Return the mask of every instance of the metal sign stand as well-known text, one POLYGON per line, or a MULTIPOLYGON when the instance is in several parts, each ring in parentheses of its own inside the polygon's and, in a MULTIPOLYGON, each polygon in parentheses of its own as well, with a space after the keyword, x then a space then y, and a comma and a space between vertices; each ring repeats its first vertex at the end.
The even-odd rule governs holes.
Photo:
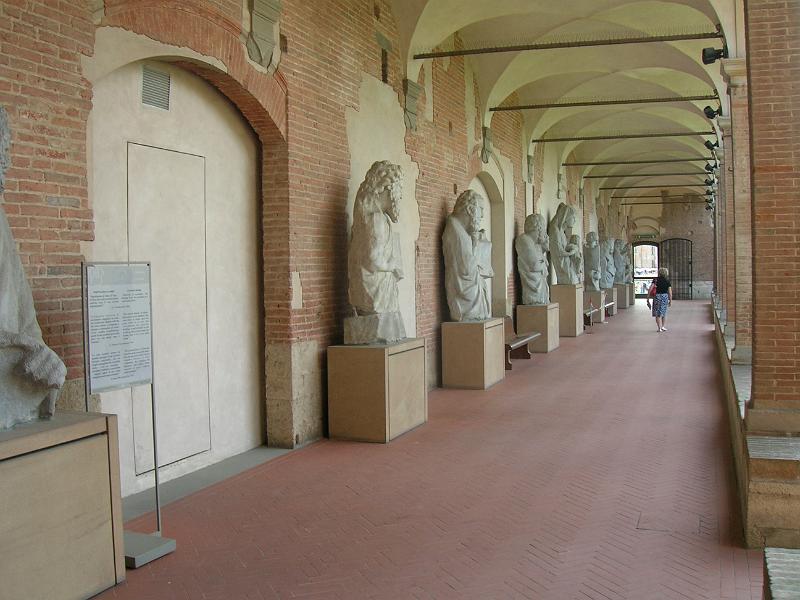
MULTIPOLYGON (((155 511, 156 515, 156 531, 151 534, 123 530, 126 568, 136 569, 176 550, 176 540, 162 536, 162 526, 159 483, 159 471, 157 439, 156 397, 154 379, 151 375, 150 381, 154 470, 155 511)), ((154 363, 152 316, 152 295, 150 283, 150 262, 142 263, 83 263, 83 293, 84 339, 86 407, 88 412, 88 398, 90 393, 107 390, 95 390, 91 388, 90 340, 89 333, 88 268, 95 266, 116 266, 147 265, 148 287, 150 310, 150 342, 151 370, 154 363)))

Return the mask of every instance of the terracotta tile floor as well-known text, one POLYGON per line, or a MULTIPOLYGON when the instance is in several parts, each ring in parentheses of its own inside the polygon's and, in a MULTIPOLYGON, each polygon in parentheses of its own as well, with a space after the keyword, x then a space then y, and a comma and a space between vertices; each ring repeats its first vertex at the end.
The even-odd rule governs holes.
MULTIPOLYGON (((128 575, 128 581, 100 597, 136 599, 486 599, 761 599, 761 552, 742 549, 734 500, 729 444, 707 302, 675 302, 668 317, 669 332, 659 334, 641 301, 585 336, 562 340, 560 350, 517 362, 504 381, 485 392, 438 390, 430 394, 430 422, 386 446, 324 441, 279 458, 168 506, 164 511, 165 534, 178 540, 177 552, 128 575)), ((128 526, 144 527, 143 518, 128 526)))

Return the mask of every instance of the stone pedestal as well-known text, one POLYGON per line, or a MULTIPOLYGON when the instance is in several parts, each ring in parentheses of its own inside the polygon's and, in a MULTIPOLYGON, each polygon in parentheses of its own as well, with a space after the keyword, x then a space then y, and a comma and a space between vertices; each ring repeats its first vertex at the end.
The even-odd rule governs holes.
POLYGON ((426 342, 424 338, 405 340, 391 344, 332 346, 328 348, 328 405, 329 437, 336 439, 385 443, 427 421, 426 342))
POLYGON ((611 302, 616 303, 611 307, 609 309, 609 316, 613 316, 617 314, 618 304, 618 297, 617 290, 614 286, 614 288, 603 289, 606 293, 606 303, 611 302))
POLYGON ((592 316, 594 322, 604 323, 606 320, 605 312, 603 308, 606 300, 606 290, 601 290, 599 291, 588 291, 584 293, 584 310, 588 309, 590 304, 595 309, 599 309, 599 311, 592 316))
POLYGON ((583 284, 556 284, 551 287, 551 300, 559 305, 559 335, 563 337, 577 337, 583 333, 583 296, 584 288, 583 284))
POLYGON ((635 292, 635 286, 634 282, 626 285, 628 285, 629 303, 630 306, 634 306, 636 297, 635 292))
POLYGON ((0 597, 7 598, 88 598, 124 580, 125 574, 116 415, 60 412, 47 421, 34 421, 0 432, 0 554, 0 597))
POLYGON ((538 332, 542 335, 527 345, 530 352, 547 353, 559 347, 559 304, 555 303, 544 305, 517 305, 516 333, 520 335, 533 332, 538 332))
POLYGON ((442 322, 442 379, 443 387, 467 389, 486 389, 504 378, 505 374, 504 352, 505 346, 504 321, 497 317, 485 321, 469 322, 442 322))
POLYGON ((616 284, 614 287, 616 293, 617 303, 616 308, 621 309, 627 309, 630 305, 629 288, 628 284, 616 284))

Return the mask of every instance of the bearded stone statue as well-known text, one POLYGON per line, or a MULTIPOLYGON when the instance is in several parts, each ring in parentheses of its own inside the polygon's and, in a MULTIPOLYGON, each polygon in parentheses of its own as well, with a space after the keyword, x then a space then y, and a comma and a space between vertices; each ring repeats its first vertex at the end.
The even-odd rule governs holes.
POLYGON ((524 233, 518 236, 515 241, 518 269, 522 285, 522 301, 524 305, 545 305, 550 303, 549 274, 549 265, 547 255, 547 249, 549 245, 549 238, 546 230, 547 224, 544 216, 537 214, 530 214, 526 219, 524 225, 524 233))
POLYGON ((633 277, 632 248, 630 243, 626 243, 623 249, 624 265, 625 268, 624 283, 629 284, 633 284, 633 277))
POLYGON ((486 238, 485 231, 481 226, 483 215, 483 198, 474 190, 466 190, 460 194, 456 201, 453 211, 448 217, 442 237, 445 268, 445 284, 447 299, 451 317, 455 321, 477 321, 489 319, 491 315, 487 285, 487 280, 495 276, 491 264, 491 242, 486 238))
POLYGON ((399 308, 397 282, 404 277, 399 239, 392 226, 399 220, 399 203, 402 196, 402 168, 387 161, 378 161, 371 166, 359 188, 355 199, 348 257, 349 299, 356 315, 345 319, 345 344, 391 343, 405 338, 406 334, 399 308))
MULTIPOLYGON (((44 343, 36 317, 32 296, 4 210, 0 207, 0 430, 40 418, 49 418, 54 414, 56 400, 66 377, 66 367, 59 357, 44 343)), ((5 171, 10 162, 10 133, 5 109, 0 108, 0 193, 3 192, 5 171)))
POLYGON ((600 291, 600 283, 602 274, 601 261, 601 249, 598 241, 598 237, 597 233, 592 231, 587 234, 583 253, 584 259, 584 283, 587 291, 600 291))

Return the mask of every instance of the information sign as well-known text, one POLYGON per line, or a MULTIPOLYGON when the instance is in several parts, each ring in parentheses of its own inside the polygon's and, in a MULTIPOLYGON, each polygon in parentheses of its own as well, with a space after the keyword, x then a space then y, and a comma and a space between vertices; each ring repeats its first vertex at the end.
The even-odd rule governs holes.
POLYGON ((86 263, 84 269, 84 303, 87 350, 87 380, 89 393, 94 393, 142 385, 151 384, 153 375, 152 354, 150 263, 86 263))

